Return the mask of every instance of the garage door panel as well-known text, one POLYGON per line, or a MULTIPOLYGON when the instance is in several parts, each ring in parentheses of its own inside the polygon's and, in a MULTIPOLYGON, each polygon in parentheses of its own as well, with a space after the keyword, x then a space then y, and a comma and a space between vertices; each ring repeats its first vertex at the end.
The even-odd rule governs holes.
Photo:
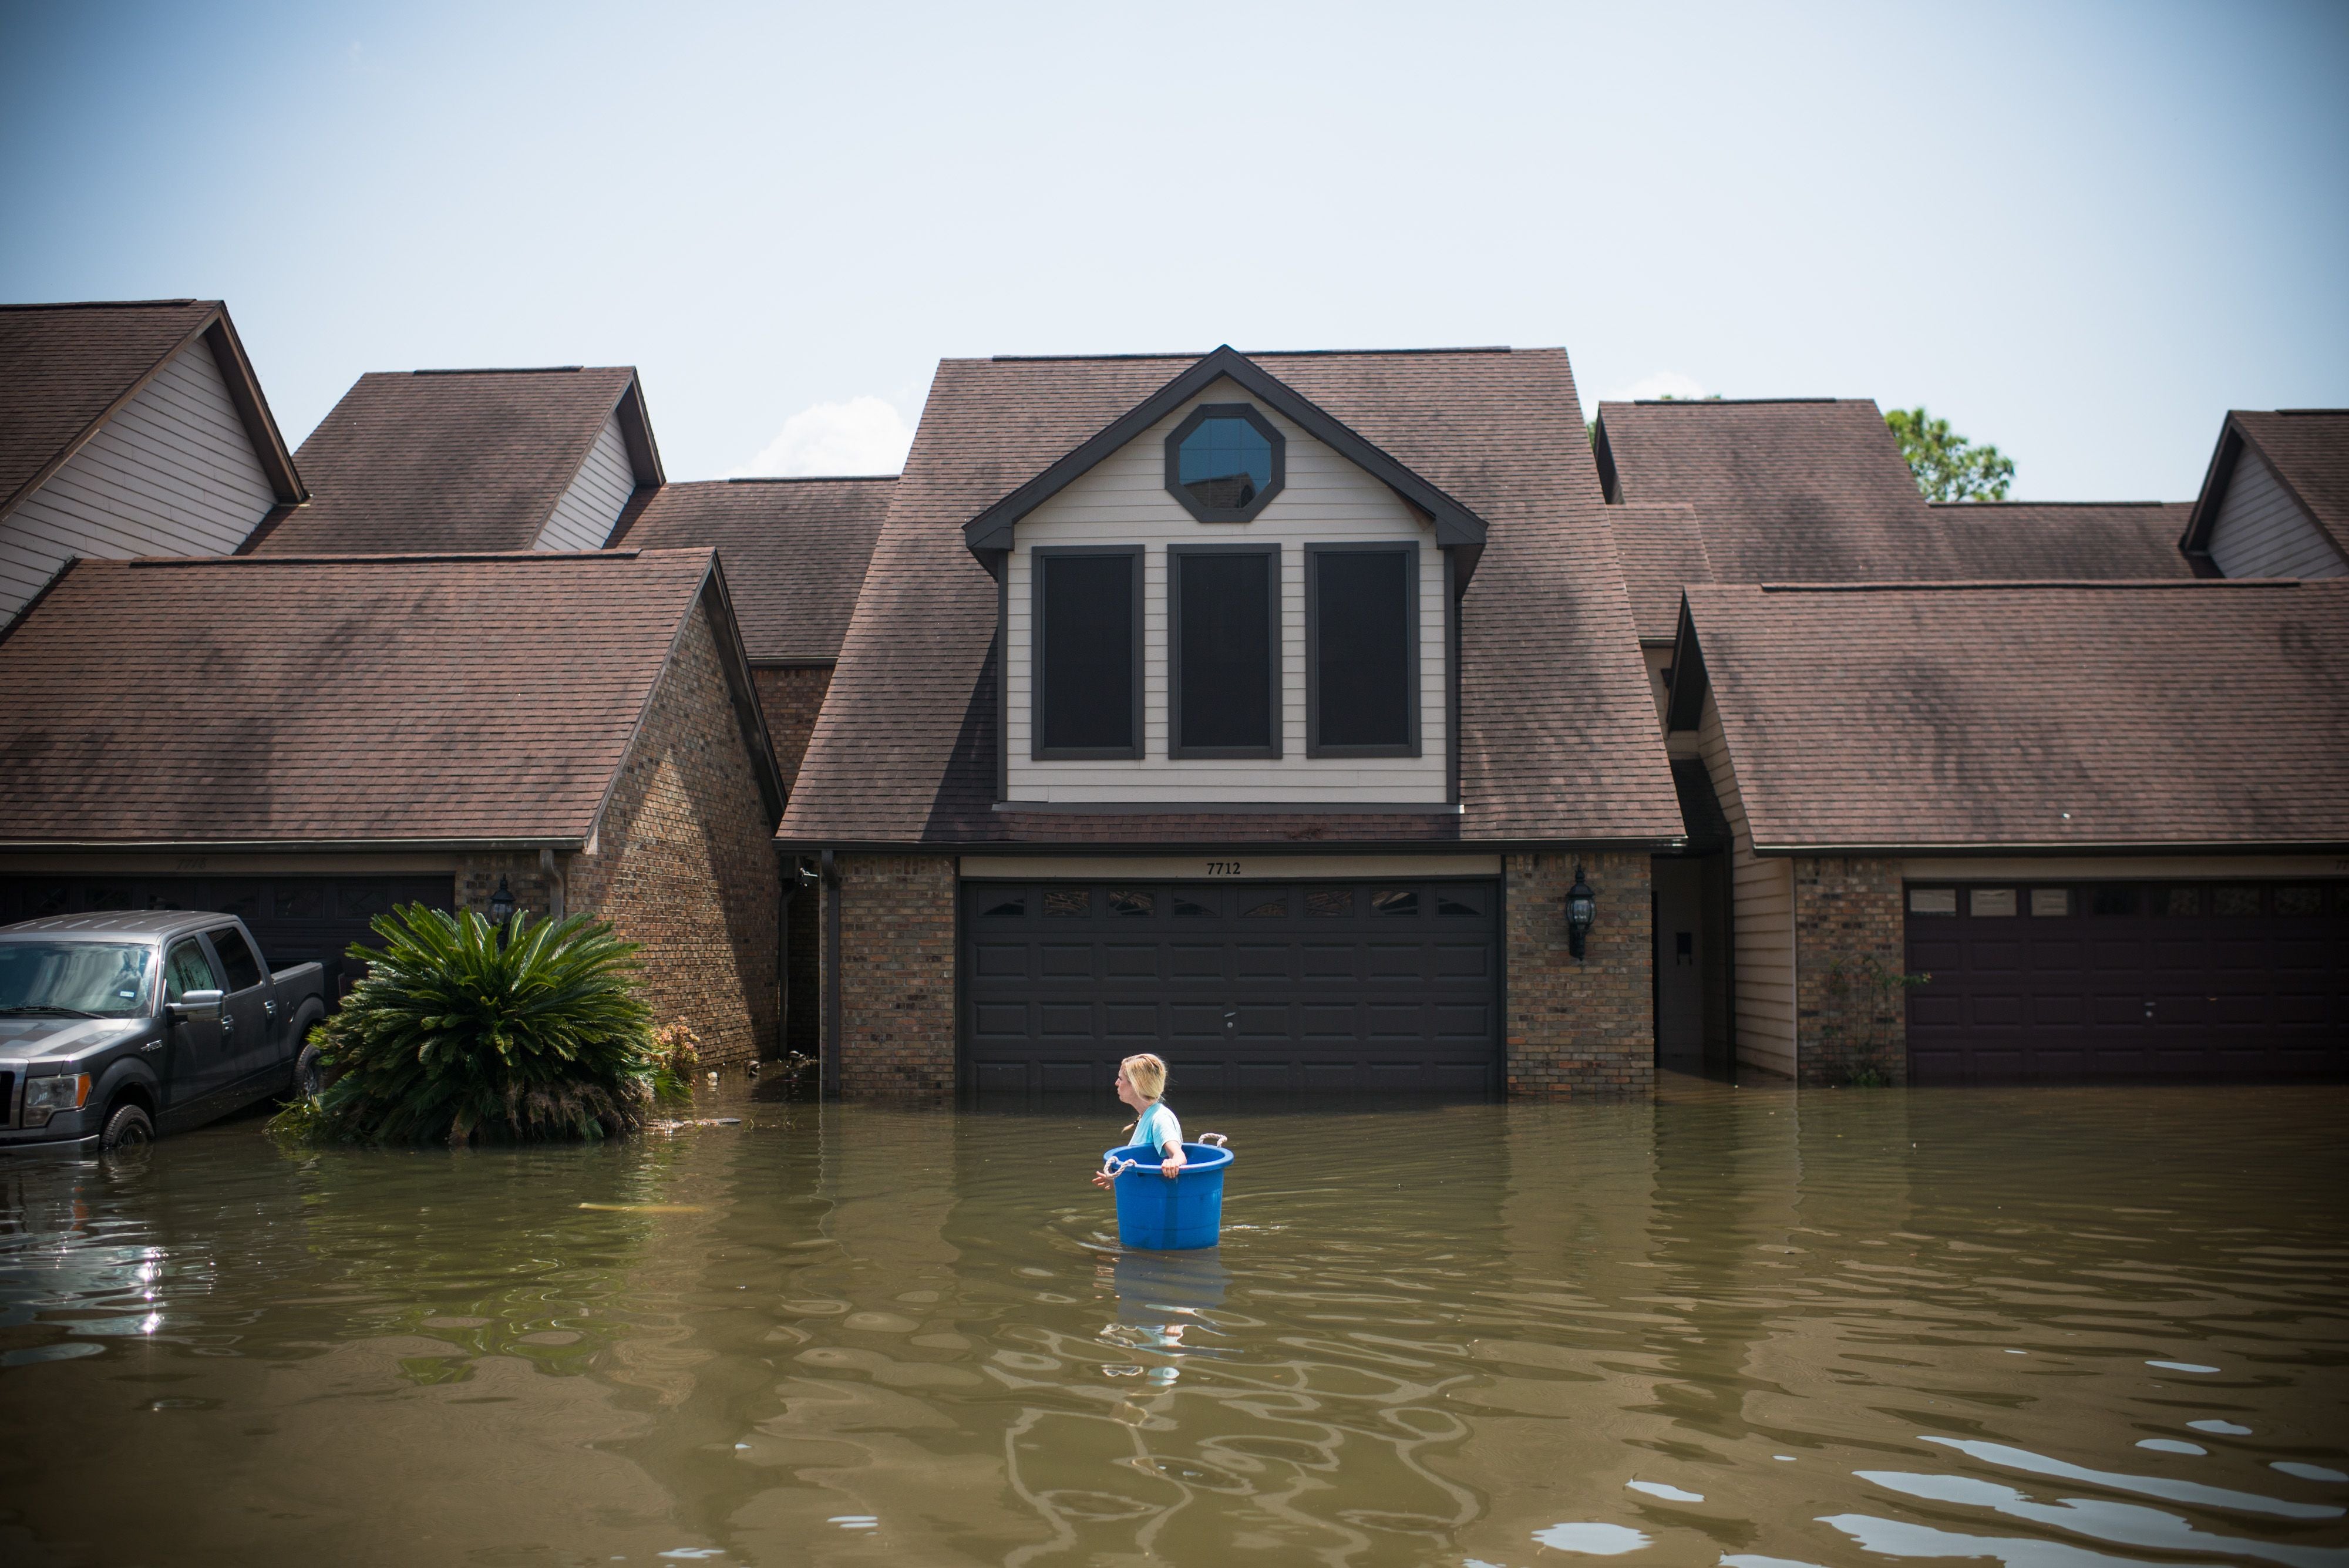
POLYGON ((2050 912, 1973 917, 1974 892, 1961 892, 1957 913, 1911 918, 1907 949, 1909 969, 1931 972, 1931 985, 1909 993, 1909 1064, 1913 1081, 2106 1079, 2149 1076, 2218 1078, 2294 1075, 2349 1076, 2349 884, 2298 895, 2235 882, 2220 899, 2203 887, 2085 883, 2040 898, 2040 889, 2016 889, 1983 901, 1990 907, 2050 912))
POLYGON ((1281 886, 965 884, 965 1047, 979 1093, 1029 1093, 1063 1082, 1094 1093, 1123 1054, 1161 1048, 1191 1095, 1214 1085, 1232 1092, 1390 1083, 1417 1091, 1489 1092, 1499 1086, 1498 890, 1489 885, 1360 881, 1281 886))

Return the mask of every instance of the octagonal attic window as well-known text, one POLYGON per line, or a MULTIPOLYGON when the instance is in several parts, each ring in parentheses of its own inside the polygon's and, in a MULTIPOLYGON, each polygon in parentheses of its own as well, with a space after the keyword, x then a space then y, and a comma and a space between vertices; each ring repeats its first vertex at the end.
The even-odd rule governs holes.
POLYGON ((1247 404, 1204 404, 1195 409, 1166 440, 1166 488, 1201 522, 1247 522, 1257 515, 1285 483, 1285 439, 1259 411, 1247 404))

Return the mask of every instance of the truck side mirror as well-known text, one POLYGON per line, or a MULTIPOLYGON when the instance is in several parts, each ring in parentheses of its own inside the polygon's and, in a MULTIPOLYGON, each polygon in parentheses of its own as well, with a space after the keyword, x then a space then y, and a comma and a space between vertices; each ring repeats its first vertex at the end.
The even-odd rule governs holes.
POLYGON ((174 1019, 179 1022, 203 1023, 217 1023, 221 1021, 223 992, 216 989, 188 991, 179 999, 167 1004, 174 1019))

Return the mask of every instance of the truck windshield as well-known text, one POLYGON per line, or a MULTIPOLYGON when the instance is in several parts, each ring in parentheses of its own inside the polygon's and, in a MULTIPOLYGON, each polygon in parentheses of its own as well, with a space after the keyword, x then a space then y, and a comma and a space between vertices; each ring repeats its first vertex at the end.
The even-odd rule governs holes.
POLYGON ((86 942, 0 941, 0 1015, 35 1013, 123 1017, 140 1012, 151 953, 145 945, 86 942))

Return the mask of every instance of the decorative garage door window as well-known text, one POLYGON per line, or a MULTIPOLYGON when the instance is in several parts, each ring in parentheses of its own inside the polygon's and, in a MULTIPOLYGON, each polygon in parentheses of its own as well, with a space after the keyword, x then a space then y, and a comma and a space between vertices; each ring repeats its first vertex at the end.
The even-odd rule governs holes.
POLYGON ((1140 1051, 1158 1052, 1171 1063, 1177 1096, 1242 1091, 1379 1090, 1482 1096, 1498 1091, 1502 1061, 1498 984, 1498 889, 1493 883, 1390 880, 1356 882, 1213 884, 1132 881, 1089 884, 964 884, 962 1070, 983 1098, 1054 1092, 1105 1093, 1119 1059, 1140 1051))
POLYGON ((2349 1073, 2349 881, 2261 881, 1913 884, 1906 891, 1908 969, 1931 977, 1909 993, 1909 1052, 1912 1082, 1941 1082, 2151 1078, 2269 1078, 2349 1073))

